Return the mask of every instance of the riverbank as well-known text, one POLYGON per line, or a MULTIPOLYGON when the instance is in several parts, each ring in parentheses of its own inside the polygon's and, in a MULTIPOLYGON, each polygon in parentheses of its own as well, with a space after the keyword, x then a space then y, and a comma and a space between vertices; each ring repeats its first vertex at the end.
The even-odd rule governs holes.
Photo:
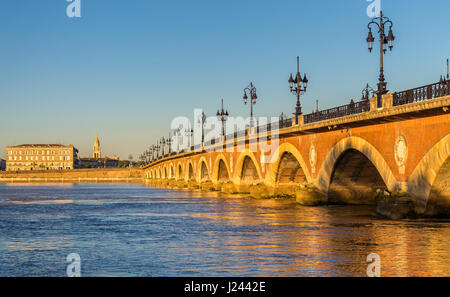
POLYGON ((143 183, 144 173, 142 169, 136 168, 109 168, 107 169, 78 169, 72 170, 50 171, 5 172, 0 172, 0 183, 143 183))

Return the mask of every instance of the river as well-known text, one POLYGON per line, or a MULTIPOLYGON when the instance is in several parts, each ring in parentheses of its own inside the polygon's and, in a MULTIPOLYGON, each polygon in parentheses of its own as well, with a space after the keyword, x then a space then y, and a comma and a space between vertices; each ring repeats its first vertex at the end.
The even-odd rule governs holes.
POLYGON ((376 253, 381 258, 381 276, 450 276, 450 220, 390 221, 377 218, 374 209, 368 206, 303 207, 288 199, 259 200, 239 197, 231 197, 221 194, 158 189, 142 185, 121 184, 117 185, 106 184, 84 185, 79 184, 53 185, 0 184, 0 276, 66 276, 67 254, 76 253, 81 257, 81 276, 166 276, 171 277, 230 276, 366 276, 368 254, 376 253))

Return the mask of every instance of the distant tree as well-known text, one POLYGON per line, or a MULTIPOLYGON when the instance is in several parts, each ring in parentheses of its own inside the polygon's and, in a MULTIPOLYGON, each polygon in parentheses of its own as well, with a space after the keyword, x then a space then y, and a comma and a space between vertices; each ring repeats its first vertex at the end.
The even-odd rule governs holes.
POLYGON ((121 168, 125 168, 129 167, 130 161, 125 160, 121 160, 120 162, 119 160, 119 167, 121 168))

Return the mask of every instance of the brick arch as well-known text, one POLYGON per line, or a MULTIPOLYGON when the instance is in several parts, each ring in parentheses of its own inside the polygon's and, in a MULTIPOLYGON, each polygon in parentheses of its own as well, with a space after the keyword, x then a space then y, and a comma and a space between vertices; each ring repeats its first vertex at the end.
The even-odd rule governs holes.
POLYGON ((323 193, 327 194, 329 189, 333 172, 337 163, 342 155, 349 150, 355 150, 363 154, 375 167, 383 180, 389 191, 393 191, 398 190, 398 184, 396 179, 389 166, 381 154, 375 147, 363 138, 352 136, 343 139, 334 145, 327 155, 323 162, 316 181, 318 187, 323 193))
POLYGON ((250 152, 249 150, 245 150, 247 151, 241 153, 238 158, 236 162, 233 179, 235 184, 239 185, 242 184, 242 173, 244 165, 244 162, 247 157, 252 161, 255 166, 259 180, 260 180, 264 179, 262 177, 260 165, 253 152, 250 152))
POLYGON ((161 174, 161 167, 158 167, 157 170, 157 179, 162 179, 161 174))
POLYGON ((277 182, 277 178, 279 171, 280 164, 285 153, 288 153, 294 156, 304 173, 308 183, 313 183, 313 178, 312 178, 306 163, 298 150, 295 146, 287 142, 280 145, 272 157, 270 166, 269 171, 266 177, 266 182, 271 186, 276 186, 277 182))
POLYGON ((162 167, 162 179, 168 179, 168 175, 167 164, 164 164, 162 167))
POLYGON ((167 178, 171 179, 174 179, 175 177, 174 165, 175 164, 171 163, 169 165, 169 177, 167 178))
POLYGON ((216 157, 213 167, 211 179, 214 183, 218 183, 219 181, 219 166, 221 162, 222 161, 225 165, 227 173, 229 180, 231 180, 232 176, 231 176, 229 164, 224 154, 222 153, 221 153, 216 157))
POLYGON ((186 181, 190 181, 190 168, 192 168, 193 178, 194 181, 196 181, 196 174, 194 165, 192 161, 190 159, 186 161, 185 172, 185 179, 186 181))
POLYGON ((175 178, 178 180, 184 180, 183 171, 184 171, 183 168, 182 163, 179 161, 176 165, 175 174, 175 178))
POLYGON ((407 183, 408 185, 408 192, 416 198, 416 210, 420 213, 425 212, 430 196, 432 188, 438 176, 439 171, 450 156, 450 134, 447 134, 429 150, 421 160, 409 178, 407 183))
POLYGON ((202 173, 203 163, 206 167, 207 175, 208 175, 208 179, 206 180, 211 180, 210 168, 209 168, 207 160, 205 156, 201 156, 197 164, 197 174, 196 172, 197 181, 202 181, 202 173))

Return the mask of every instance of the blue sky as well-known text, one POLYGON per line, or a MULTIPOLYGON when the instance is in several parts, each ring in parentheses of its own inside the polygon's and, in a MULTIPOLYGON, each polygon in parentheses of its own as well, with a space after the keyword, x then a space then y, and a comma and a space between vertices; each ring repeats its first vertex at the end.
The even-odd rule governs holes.
MULTIPOLYGON (((168 134, 170 122, 176 116, 193 116, 193 108, 203 108, 207 114, 214 115, 224 97, 226 107, 233 116, 249 116, 249 107, 242 102, 243 89, 253 80, 260 96, 254 111, 257 116, 289 114, 294 111, 295 97, 289 94, 287 80, 290 73, 296 71, 296 56, 300 54, 302 72, 306 71, 310 81, 308 92, 302 97, 305 114, 311 112, 317 98, 321 109, 346 104, 352 98, 359 100, 362 89, 368 81, 375 88, 378 76, 378 53, 368 53, 366 42, 368 17, 365 10, 370 3, 365 0, 282 1, 248 0, 215 1, 82 0, 82 18, 69 19, 65 13, 68 3, 64 0, 3 0, 0 6, 0 157, 5 158, 4 146, 26 143, 54 143, 73 144, 80 149, 80 156, 90 156, 95 135, 99 134, 104 154, 117 154, 124 159, 131 152, 135 157, 160 137, 168 134)), ((389 90, 398 91, 436 82, 445 71, 445 60, 450 54, 448 17, 450 2, 445 0, 416 1, 398 0, 383 0, 382 5, 383 12, 394 21, 395 49, 386 56, 385 72, 389 90)))

